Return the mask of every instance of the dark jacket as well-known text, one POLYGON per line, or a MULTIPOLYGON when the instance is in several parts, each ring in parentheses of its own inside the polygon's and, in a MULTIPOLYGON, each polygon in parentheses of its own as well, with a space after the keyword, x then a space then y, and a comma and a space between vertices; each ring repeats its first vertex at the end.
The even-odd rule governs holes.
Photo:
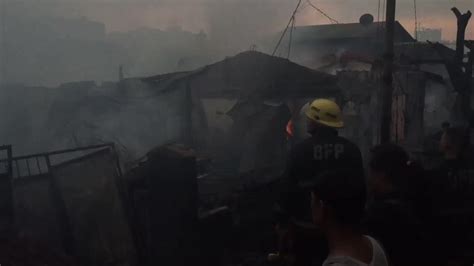
POLYGON ((358 147, 348 140, 335 134, 331 134, 315 135, 298 144, 291 150, 287 164, 286 170, 282 186, 283 190, 282 196, 279 203, 281 209, 287 216, 299 220, 306 221, 310 221, 310 206, 309 193, 302 190, 299 185, 302 182, 314 179, 320 174, 326 171, 345 169, 354 170, 354 174, 363 175, 364 171, 361 153, 358 147))

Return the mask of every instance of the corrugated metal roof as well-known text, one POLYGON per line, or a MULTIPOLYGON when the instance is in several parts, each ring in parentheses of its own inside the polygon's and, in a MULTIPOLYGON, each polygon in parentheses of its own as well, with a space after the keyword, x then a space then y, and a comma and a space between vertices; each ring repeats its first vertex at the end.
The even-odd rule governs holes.
MULTIPOLYGON (((425 62, 426 63, 432 62, 439 61, 443 60, 443 58, 435 48, 434 44, 425 42, 417 42, 415 43, 403 43, 395 45, 395 53, 397 57, 408 57, 409 60, 421 63, 425 62)), ((455 51, 449 48, 442 44, 437 44, 438 49, 441 49, 444 54, 453 59, 455 55, 455 51)))
POLYGON ((191 72, 181 72, 155 76, 140 79, 157 85, 164 91, 175 89, 172 85, 176 82, 187 80, 191 80, 191 87, 196 88, 195 81, 199 80, 198 84, 210 84, 201 89, 207 93, 214 92, 218 94, 228 92, 232 89, 239 88, 239 91, 245 95, 257 93, 281 95, 290 94, 305 94, 315 90, 318 91, 338 91, 337 80, 335 76, 314 70, 297 64, 283 58, 277 57, 254 51, 247 51, 191 72))
MULTIPOLYGON (((359 38, 379 39, 383 40, 385 24, 384 22, 375 22, 367 25, 364 25, 359 23, 337 24, 322 25, 300 26, 295 28, 293 34, 294 41, 318 41, 342 39, 361 39, 359 38)), ((395 25, 395 42, 412 42, 416 40, 407 32, 401 24, 397 21, 395 25)))

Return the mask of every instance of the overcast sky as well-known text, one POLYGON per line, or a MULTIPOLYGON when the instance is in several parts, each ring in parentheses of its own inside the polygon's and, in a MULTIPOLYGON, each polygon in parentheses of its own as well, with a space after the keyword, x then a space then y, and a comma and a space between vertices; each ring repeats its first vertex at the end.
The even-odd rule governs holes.
MULTIPOLYGON (((144 27, 165 28, 179 26, 186 30, 195 31, 204 30, 211 33, 215 29, 231 31, 240 24, 244 25, 243 29, 254 28, 258 31, 281 30, 286 24, 290 15, 296 4, 297 0, 0 0, 10 2, 9 6, 22 7, 24 14, 64 16, 69 17, 77 17, 84 16, 94 20, 104 22, 108 31, 124 31, 144 27)), ((474 12, 474 0, 417 0, 418 20, 420 27, 443 28, 443 39, 453 40, 455 35, 456 21, 449 8, 456 6, 462 11, 470 9, 474 12)), ((317 6, 324 10, 331 16, 342 23, 356 22, 363 13, 372 13, 377 20, 379 0, 310 0, 317 6)), ((414 27, 414 0, 398 0, 397 18, 412 34, 414 27)), ((326 24, 330 22, 318 13, 303 0, 297 19, 297 25, 316 24, 326 24)), ((474 17, 468 30, 468 38, 474 39, 474 17)), ((379 2, 383 6, 384 0, 379 2)))

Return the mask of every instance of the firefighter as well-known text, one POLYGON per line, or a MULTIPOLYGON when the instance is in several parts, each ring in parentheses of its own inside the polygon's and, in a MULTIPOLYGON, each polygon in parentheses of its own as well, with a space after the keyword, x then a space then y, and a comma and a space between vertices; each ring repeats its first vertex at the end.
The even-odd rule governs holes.
MULTIPOLYGON (((319 244, 313 242, 317 240, 318 231, 311 225, 310 204, 310 195, 299 188, 298 184, 311 179, 326 171, 339 170, 346 167, 358 171, 360 175, 364 175, 361 152, 357 146, 345 138, 338 136, 338 129, 343 128, 344 124, 341 109, 335 102, 327 99, 315 99, 305 112, 307 123, 307 131, 311 136, 293 147, 290 152, 285 174, 283 180, 281 196, 277 206, 278 219, 277 227, 283 239, 290 239, 291 247, 287 248, 289 253, 293 255, 292 265, 308 265, 313 262, 314 246, 319 246, 321 250, 325 249, 325 241, 319 237, 319 244)), ((321 251, 320 258, 323 259, 328 255, 321 251)))

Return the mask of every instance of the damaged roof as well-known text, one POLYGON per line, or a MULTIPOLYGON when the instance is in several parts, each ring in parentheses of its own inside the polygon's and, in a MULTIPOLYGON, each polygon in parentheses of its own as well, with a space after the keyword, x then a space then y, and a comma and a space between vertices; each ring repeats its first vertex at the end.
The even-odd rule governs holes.
MULTIPOLYGON (((368 24, 355 23, 341 24, 317 25, 295 27, 293 34, 294 41, 319 41, 345 39, 343 40, 352 39, 383 39, 385 23, 383 22, 375 22, 368 24)), ((414 39, 397 20, 395 26, 395 42, 414 42, 414 39)))
POLYGON ((426 42, 417 42, 413 43, 404 43, 395 45, 395 53, 398 59, 403 60, 409 60, 410 63, 440 63, 444 60, 444 56, 447 56, 449 58, 454 58, 455 54, 455 51, 444 45, 439 43, 435 44, 426 42), (443 56, 439 53, 443 53, 443 56))
POLYGON ((324 91, 333 95, 338 92, 337 80, 335 76, 314 70, 294 63, 286 59, 269 55, 255 51, 247 51, 194 71, 174 73, 143 78, 142 80, 156 85, 162 86, 166 84, 167 89, 172 89, 174 82, 186 81, 193 90, 197 90, 200 95, 209 96, 232 96, 243 97, 257 94, 265 97, 270 96, 274 97, 283 96, 313 96, 324 91))

